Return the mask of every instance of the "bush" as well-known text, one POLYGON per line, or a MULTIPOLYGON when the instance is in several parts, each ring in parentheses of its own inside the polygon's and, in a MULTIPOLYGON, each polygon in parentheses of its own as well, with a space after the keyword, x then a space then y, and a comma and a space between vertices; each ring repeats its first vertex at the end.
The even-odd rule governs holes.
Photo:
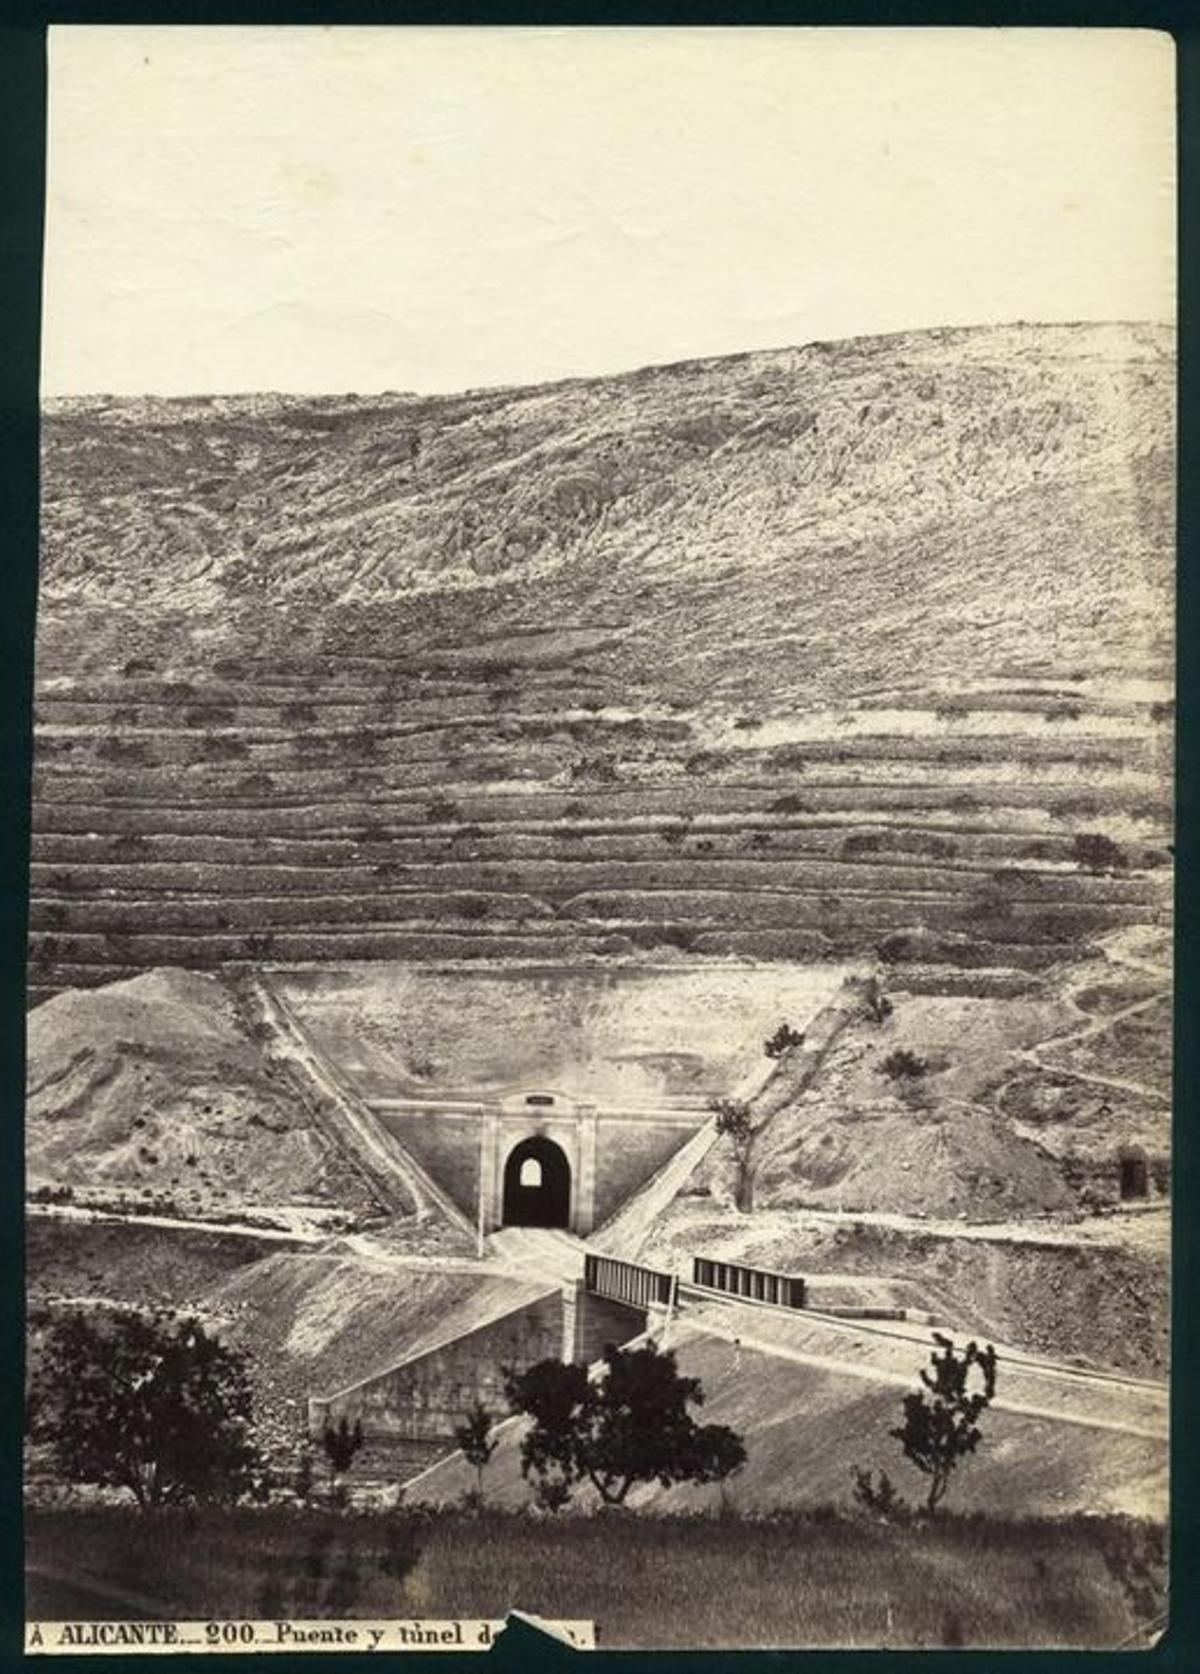
POLYGON ((97 756, 102 760, 129 765, 144 765, 148 763, 149 755, 147 745, 140 739, 125 739, 110 735, 101 739, 96 748, 97 756))
POLYGON ((927 1060, 903 1048, 897 1048, 891 1052, 879 1067, 879 1072, 894 1081, 917 1080, 926 1076, 929 1070, 929 1064, 927 1060))
POLYGON ((269 774, 262 771, 255 771, 245 775, 236 782, 235 791, 240 795, 255 797, 271 794, 275 787, 274 781, 269 774))
POLYGON ((236 720, 236 711, 232 707, 213 704, 191 706, 184 711, 183 724, 190 728, 200 728, 221 725, 233 725, 236 720))
POLYGON ((854 1498, 866 1511, 886 1522, 894 1522, 904 1520, 910 1513, 909 1505, 898 1492, 886 1471, 879 1471, 877 1484, 874 1471, 855 1468, 854 1473, 854 1498))
POLYGON ((779 1059, 791 1050, 803 1044, 805 1037, 803 1033, 795 1030, 784 1021, 764 1044, 765 1055, 772 1059, 779 1059))
POLYGON ((913 951, 913 943, 911 935, 904 933, 896 933, 891 935, 878 945, 876 952, 881 961, 890 965, 900 964, 910 957, 913 951))
POLYGON ((339 1477, 349 1470, 364 1442, 364 1435, 361 1419, 356 1419, 352 1426, 344 1414, 335 1427, 327 1421, 322 1431, 321 1441, 332 1475, 339 1477))
POLYGON ((876 832, 855 832, 847 836, 841 846, 842 857, 879 852, 884 848, 884 834, 876 832))
POLYGON ((219 735, 210 735, 201 740, 199 749, 200 759, 211 761, 226 761, 245 760, 249 758, 249 747, 243 740, 219 735))
POLYGON ((1075 835, 1072 846, 1072 857, 1078 866, 1093 872, 1110 871, 1125 868, 1129 860, 1120 845, 1103 833, 1086 832, 1075 835))
POLYGON ((570 771, 572 780, 611 783, 617 782, 619 776, 617 757, 609 751, 589 756, 580 756, 572 765, 570 771))

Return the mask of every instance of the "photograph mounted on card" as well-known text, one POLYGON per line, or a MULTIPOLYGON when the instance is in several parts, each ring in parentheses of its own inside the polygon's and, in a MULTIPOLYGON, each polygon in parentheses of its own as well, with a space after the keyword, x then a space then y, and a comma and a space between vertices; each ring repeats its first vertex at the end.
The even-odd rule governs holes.
POLYGON ((1170 37, 1141 30, 125 27, 51 30, 28 1046, 27 1648, 37 1654, 484 1648, 502 1631, 612 1648, 1145 1648, 1165 1630, 1167 1574, 1175 541, 1175 70, 1170 37))

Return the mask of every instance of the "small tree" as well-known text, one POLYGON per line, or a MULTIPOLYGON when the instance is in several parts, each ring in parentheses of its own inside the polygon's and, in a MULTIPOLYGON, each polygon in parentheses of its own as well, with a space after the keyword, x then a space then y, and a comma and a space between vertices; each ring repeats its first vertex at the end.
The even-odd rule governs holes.
POLYGON ((753 1187, 752 1156, 755 1133, 749 1104, 745 1100, 717 1098, 710 1102, 710 1108, 715 1115, 718 1134, 729 1139, 733 1151, 737 1175, 736 1198, 739 1211, 752 1209, 753 1187))
POLYGON ((361 1419, 356 1418, 352 1426, 344 1414, 336 1426, 326 1422, 322 1431, 322 1444, 329 1467, 332 1487, 336 1491, 340 1485, 339 1480, 350 1468, 363 1443, 364 1435, 361 1419))
POLYGON ((462 1424, 454 1430, 454 1438, 465 1459, 476 1470, 477 1488, 477 1500, 481 1505, 483 1500, 483 1472, 492 1457, 498 1442, 491 1436, 492 1416, 482 1402, 477 1401, 462 1424))
POLYGON ((635 1484, 657 1481, 663 1488, 679 1482, 724 1482, 746 1460, 742 1439, 724 1425, 698 1426, 687 1409, 704 1401, 699 1379, 679 1375, 673 1353, 648 1345, 633 1350, 606 1346, 603 1372, 593 1379, 585 1366, 546 1360, 506 1379, 506 1392, 513 1410, 534 1420, 521 1442, 522 1473, 536 1479, 539 1502, 556 1509, 579 1481, 589 1481, 606 1505, 622 1505, 635 1484))
POLYGON ((803 1033, 795 1030, 785 1021, 764 1044, 765 1055, 772 1059, 779 1059, 789 1051, 803 1044, 805 1037, 803 1033))
POLYGON ((306 1445, 301 1452, 294 1479, 293 1491, 297 1499, 306 1505, 311 1500, 314 1484, 314 1468, 313 1455, 306 1445))
POLYGON ((908 1508, 886 1471, 880 1471, 876 1482, 875 1473, 868 1469, 854 1468, 854 1498, 867 1512, 885 1522, 897 1521, 906 1515, 908 1508))
POLYGON ((866 981, 863 987, 863 996, 864 1008, 868 1017, 877 1024, 882 1025, 893 1012, 893 1003, 884 992, 879 978, 873 974, 866 981))
POLYGON ((141 1509, 235 1499, 263 1490, 263 1464, 250 1438, 252 1415, 250 1387, 242 1356, 207 1333, 197 1320, 124 1313, 93 1317, 74 1311, 53 1321, 40 1347, 28 1397, 28 1428, 31 1441, 47 1446, 54 1464, 69 1481, 127 1488, 141 1509))
POLYGON ((904 1421, 888 1433, 900 1441, 906 1458, 931 1480, 926 1505, 932 1516, 946 1491, 951 1475, 961 1460, 974 1453, 982 1436, 976 1422, 995 1396, 997 1355, 991 1344, 981 1350, 973 1339, 961 1354, 956 1352, 953 1340, 935 1332, 933 1337, 941 1352, 931 1351, 931 1369, 921 1368, 922 1389, 903 1397, 904 1421), (973 1390, 968 1387, 972 1372, 978 1372, 983 1387, 973 1390))

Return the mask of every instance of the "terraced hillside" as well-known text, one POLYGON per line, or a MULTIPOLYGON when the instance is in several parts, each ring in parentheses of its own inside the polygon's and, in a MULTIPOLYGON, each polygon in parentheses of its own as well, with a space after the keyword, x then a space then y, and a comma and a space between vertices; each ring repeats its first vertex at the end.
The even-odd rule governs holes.
POLYGON ((718 955, 803 961, 882 951, 917 983, 1008 993, 1094 935, 1166 919, 1168 895, 1173 340, 1157 327, 1015 327, 911 334, 655 368, 616 378, 445 397, 64 401, 46 411, 43 585, 39 635, 31 999, 165 965, 486 959, 566 960, 718 955))

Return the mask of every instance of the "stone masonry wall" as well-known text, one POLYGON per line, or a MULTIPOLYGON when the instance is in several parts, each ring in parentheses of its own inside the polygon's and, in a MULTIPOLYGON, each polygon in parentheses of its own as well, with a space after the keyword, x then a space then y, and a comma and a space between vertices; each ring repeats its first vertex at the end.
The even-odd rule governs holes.
POLYGON ((331 1420, 361 1418, 367 1438, 391 1437, 417 1439, 449 1437, 477 1400, 495 1414, 506 1414, 502 1368, 522 1369, 543 1359, 560 1356, 563 1342, 562 1294, 556 1289, 537 1301, 325 1403, 314 1403, 309 1420, 319 1427, 326 1409, 331 1420))

